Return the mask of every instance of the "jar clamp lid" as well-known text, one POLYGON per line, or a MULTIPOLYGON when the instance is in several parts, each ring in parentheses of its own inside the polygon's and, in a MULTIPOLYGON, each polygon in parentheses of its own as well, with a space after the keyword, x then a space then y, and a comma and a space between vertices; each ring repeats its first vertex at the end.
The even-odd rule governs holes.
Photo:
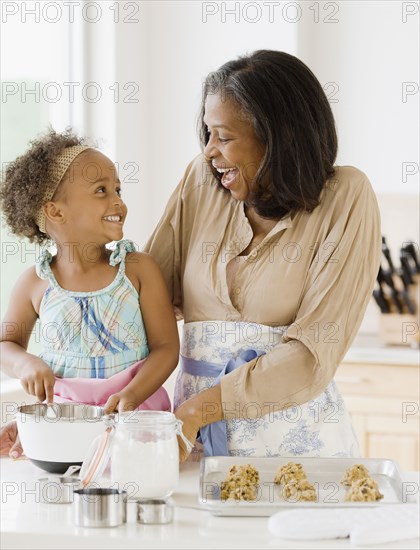
MULTIPOLYGON (((103 473, 108 462, 109 458, 111 442, 114 434, 114 428, 109 423, 105 431, 105 432, 94 440, 82 465, 80 472, 80 484, 82 488, 86 487, 90 483, 99 479, 103 473)), ((104 422, 107 423, 107 421, 104 416, 104 422)))

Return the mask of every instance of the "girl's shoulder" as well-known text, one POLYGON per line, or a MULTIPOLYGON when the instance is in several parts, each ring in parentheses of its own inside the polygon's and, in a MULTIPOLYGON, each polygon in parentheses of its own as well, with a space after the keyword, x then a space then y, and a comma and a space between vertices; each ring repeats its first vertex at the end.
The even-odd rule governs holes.
POLYGON ((23 272, 17 279, 13 289, 13 295, 17 296, 21 299, 26 300, 30 300, 33 304, 36 311, 37 311, 36 305, 38 305, 48 286, 48 281, 41 279, 37 273, 36 266, 31 266, 23 272))
POLYGON ((140 275, 150 271, 161 270, 157 262, 150 254, 144 252, 134 251, 136 252, 131 252, 126 255, 126 273, 129 269, 132 271, 136 271, 140 275))
POLYGON ((37 266, 33 265, 22 272, 16 281, 16 285, 20 284, 21 285, 28 285, 26 284, 35 285, 39 285, 46 286, 48 283, 40 277, 38 273, 37 266))
POLYGON ((131 252, 126 255, 125 272, 127 277, 133 282, 133 279, 138 282, 138 288, 140 288, 141 284, 148 280, 161 276, 161 270, 157 262, 150 254, 143 252, 139 252, 131 252))

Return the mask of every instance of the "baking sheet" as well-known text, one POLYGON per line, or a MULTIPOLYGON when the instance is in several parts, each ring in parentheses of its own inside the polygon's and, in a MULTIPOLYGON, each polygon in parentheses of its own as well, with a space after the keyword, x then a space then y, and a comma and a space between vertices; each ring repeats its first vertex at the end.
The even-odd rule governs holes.
POLYGON ((405 492, 401 473, 397 464, 389 459, 335 458, 263 457, 206 457, 201 460, 200 471, 199 505, 216 515, 229 516, 270 516, 278 510, 292 507, 297 508, 341 507, 346 508, 372 507, 406 502, 405 492), (221 482, 225 479, 231 466, 249 464, 259 470, 260 478, 257 498, 253 501, 238 501, 231 499, 222 502, 220 495, 221 482), (290 499, 284 500, 282 493, 282 487, 273 483, 276 470, 289 462, 302 463, 308 480, 315 485, 318 498, 317 502, 297 502, 290 499), (375 502, 344 502, 346 488, 339 484, 346 470, 356 464, 362 464, 368 469, 369 475, 377 481, 380 492, 385 496, 382 500, 375 502))

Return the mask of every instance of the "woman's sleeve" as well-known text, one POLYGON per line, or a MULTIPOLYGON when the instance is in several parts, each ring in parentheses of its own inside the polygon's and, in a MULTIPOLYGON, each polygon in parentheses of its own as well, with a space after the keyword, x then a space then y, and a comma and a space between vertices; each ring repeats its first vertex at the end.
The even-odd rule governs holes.
POLYGON ((182 303, 180 281, 180 257, 181 253, 180 234, 181 227, 179 222, 182 212, 182 202, 181 198, 182 186, 182 180, 171 195, 163 215, 154 231, 143 248, 143 251, 149 254, 158 262, 164 277, 169 293, 172 302, 176 311, 182 311, 182 303))
POLYGON ((380 217, 375 195, 365 175, 357 171, 359 175, 349 188, 349 192, 341 193, 341 199, 335 205, 328 233, 320 244, 319 250, 327 243, 332 251, 327 261, 315 257, 310 267, 294 323, 290 325, 281 343, 270 352, 240 367, 221 379, 222 402, 225 418, 241 416, 252 417, 306 402, 323 392, 334 376, 335 372, 357 333, 372 292, 380 263, 381 249, 380 217))
POLYGON ((182 319, 182 302, 181 267, 184 232, 182 227, 189 221, 185 218, 190 214, 184 210, 184 199, 188 189, 194 188, 197 183, 198 171, 201 167, 201 155, 198 155, 188 166, 182 179, 172 194, 169 200, 163 215, 154 231, 143 248, 144 252, 148 253, 158 262, 164 277, 177 316, 177 320, 182 319))

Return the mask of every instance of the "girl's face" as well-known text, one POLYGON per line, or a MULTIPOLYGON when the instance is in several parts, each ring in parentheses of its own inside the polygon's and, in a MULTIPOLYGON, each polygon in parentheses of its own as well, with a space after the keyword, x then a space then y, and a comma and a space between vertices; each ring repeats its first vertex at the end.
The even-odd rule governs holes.
POLYGON ((251 186, 265 153, 265 147, 257 138, 252 124, 244 118, 236 104, 231 100, 222 99, 220 94, 210 94, 206 97, 204 120, 210 135, 209 140, 204 150, 205 155, 219 172, 223 172, 221 183, 231 194, 234 199, 244 201, 249 197, 251 186))
POLYGON ((70 238, 78 242, 78 235, 81 241, 90 241, 99 244, 105 244, 112 241, 122 240, 123 234, 123 226, 127 213, 127 208, 121 197, 121 184, 114 165, 105 155, 95 150, 86 150, 76 157, 70 166, 53 201, 60 209, 63 215, 63 223, 66 233, 66 238, 70 238))

